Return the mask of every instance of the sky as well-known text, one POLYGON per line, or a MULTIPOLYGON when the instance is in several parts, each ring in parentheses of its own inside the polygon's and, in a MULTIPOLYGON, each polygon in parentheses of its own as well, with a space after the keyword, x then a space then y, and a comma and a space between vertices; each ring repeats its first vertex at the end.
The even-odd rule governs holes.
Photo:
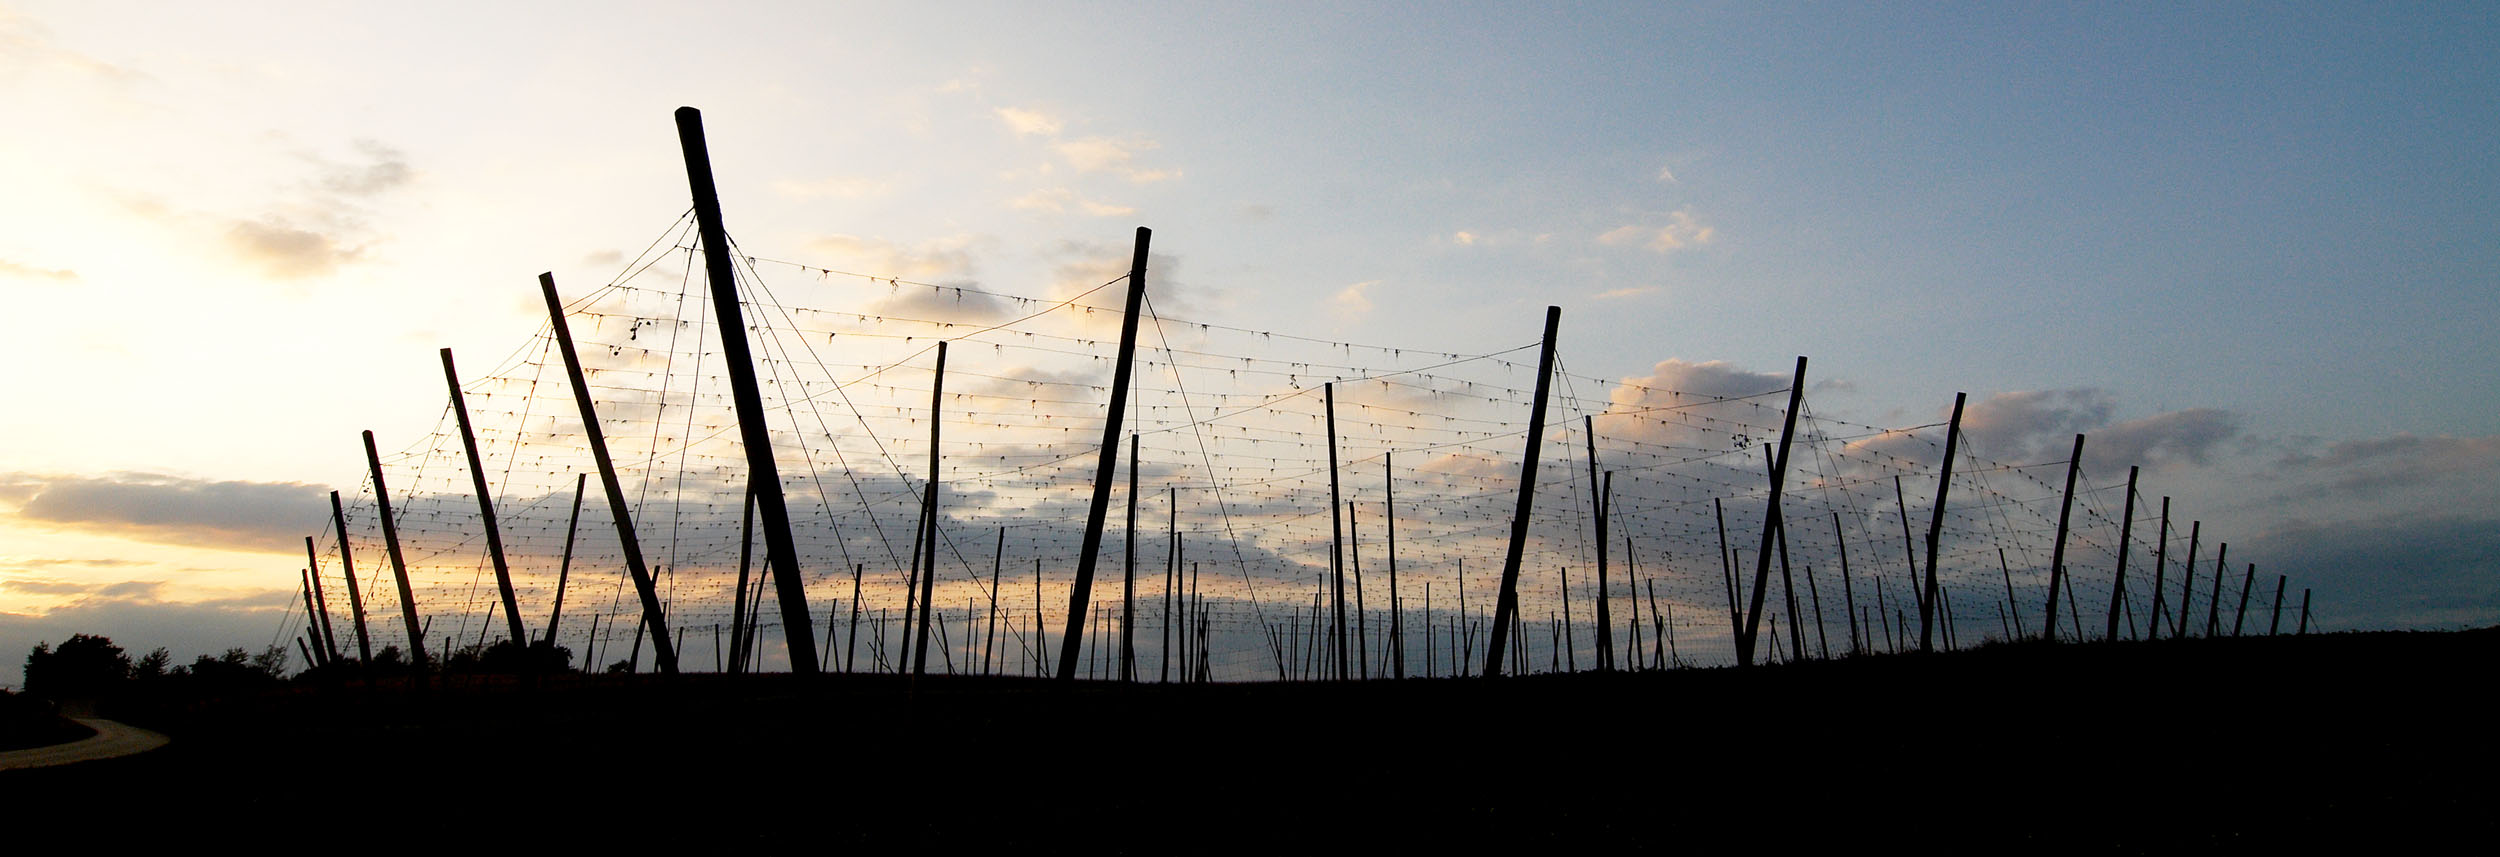
MULTIPOLYGON (((1795 356, 1808 355, 1814 415, 1885 429, 1933 426, 1968 392, 1967 452, 2004 469, 2026 512, 2049 509, 2073 433, 2090 435, 2082 478, 2111 507, 2127 467, 2251 562, 2314 589, 2323 628, 2452 628, 2500 622, 2500 231, 2485 209, 2500 192, 2500 13, 2480 4, 2084 4, 1568 4, 716 4, 129 4, 0 2, 0 188, 0 282, 17 321, 0 427, 0 652, 87 631, 187 658, 299 634, 304 535, 333 550, 324 492, 369 508, 361 429, 396 456, 443 450, 441 347, 490 393, 544 367, 542 270, 575 298, 612 283, 679 289, 687 256, 666 251, 688 200, 669 111, 702 109, 730 235, 786 304, 873 316, 997 320, 901 282, 1036 299, 1064 300, 1122 274, 1135 226, 1152 227, 1158 314, 1212 325, 1177 346, 1263 361, 1410 370, 1427 354, 1492 355, 1535 342, 1544 306, 1563 307, 1558 349, 1597 414, 1640 407, 1658 390, 1748 395, 1784 387, 1795 356)), ((1312 518, 1248 543, 1231 599, 1310 582, 1312 518)), ((818 363, 922 362, 921 341, 838 352, 843 334, 793 316, 818 363)), ((1693 424, 1613 432, 1608 458, 1666 467, 1693 424)), ((957 349, 1001 378, 1100 381, 1091 365, 957 349)), ((1486 471, 1451 491, 1493 493, 1517 473, 1514 441, 1416 472, 1486 471)), ((574 471, 550 466, 518 479, 505 501, 551 522, 574 471)), ((1935 428, 1912 447, 1875 435, 1835 445, 1929 458, 1903 516, 1932 503, 1935 428)), ((1446 403, 1435 389, 1419 413, 1521 422, 1525 396, 1446 403)), ((1032 321, 1088 350, 1115 337, 1116 299, 1099 318, 1032 321)), ((1083 486, 1090 458, 1050 480, 975 483, 1003 498, 1083 486)), ((1666 600, 1707 608, 1719 581, 1696 570, 1666 600)), ((1367 443, 1417 451, 1441 441, 1379 423, 1367 443)), ((509 414, 489 441, 529 449, 528 416, 509 414)), ((1647 520, 1672 555, 1688 503, 1647 520)), ((1517 369, 1473 363, 1469 383, 1527 385, 1517 369)), ((602 311, 638 318, 666 311, 628 290, 602 311)), ((1232 668, 1252 675, 1261 637, 1239 629, 1232 668)), ((1845 457, 1815 478, 1877 490, 1845 457)), ((835 570, 816 569, 814 598, 846 598, 835 570)), ((884 462, 898 497, 926 471, 884 462)), ((882 526, 909 532, 912 506, 887 502, 882 526)), ((996 506, 949 521, 1037 520, 996 506)), ((1304 497, 1242 486, 1234 503, 1304 497)), ((1265 401, 1272 387, 1200 387, 1265 401)), ((569 392, 520 394, 563 408, 569 392)))

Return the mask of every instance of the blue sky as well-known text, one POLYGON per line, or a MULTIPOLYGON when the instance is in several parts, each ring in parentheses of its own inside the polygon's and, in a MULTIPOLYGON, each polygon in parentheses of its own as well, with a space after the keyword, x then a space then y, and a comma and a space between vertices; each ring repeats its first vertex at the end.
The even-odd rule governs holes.
MULTIPOLYGON (((247 538, 177 553, 182 534, 250 527, 186 519, 149 490, 357 485, 363 469, 354 431, 421 437, 441 408, 431 348, 450 345, 481 369, 526 342, 538 318, 530 277, 600 283, 685 207, 668 110, 704 108, 732 233, 750 253, 827 267, 1045 295, 1077 261, 1123 256, 1131 227, 1153 226, 1171 315, 1329 339, 1477 353, 1532 340, 1542 306, 1563 305, 1562 353, 1572 371, 1603 378, 1668 377, 1668 359, 1774 374, 1810 354, 1817 412, 1888 427, 1937 422, 1956 391, 2005 399, 1981 453, 2004 462, 2103 430, 2169 450, 2159 486, 2260 551, 2264 533, 2324 556, 2338 531, 2423 549, 2420 563, 2337 582, 2344 625, 2444 626, 2500 620, 2491 555, 2500 411, 2500 228, 2488 214, 2500 141, 2500 14, 2481 4, 2119 5, 1403 4, 729 5, 714 19, 662 4, 136 6, 15 2, 0 9, 0 104, 21 119, 0 146, 0 285, 38 326, 9 345, 16 363, 54 368, 11 378, 0 503, 0 642, 67 637, 83 609, 203 649, 256 643, 280 623, 299 558, 247 538), (128 509, 65 512, 43 492, 99 483, 166 523, 135 537, 128 509)), ((318 529, 320 515, 282 506, 269 526, 318 529)), ((2133 461, 2088 468, 2106 486, 2133 461)))

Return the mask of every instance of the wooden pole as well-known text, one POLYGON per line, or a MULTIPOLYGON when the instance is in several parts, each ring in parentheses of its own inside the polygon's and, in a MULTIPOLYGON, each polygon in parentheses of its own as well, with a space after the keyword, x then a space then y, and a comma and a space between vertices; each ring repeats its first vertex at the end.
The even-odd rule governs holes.
POLYGON ((602 480, 623 555, 640 600, 645 624, 662 629, 657 659, 663 673, 674 674, 677 670, 676 654, 666 641, 666 619, 651 575, 645 564, 629 507, 616 472, 594 404, 551 273, 541 273, 539 280, 586 436, 602 480))
POLYGON ((2064 572, 2063 561, 2082 449, 2086 438, 2079 433, 2075 438, 2067 473, 2059 523, 2054 543, 2043 639, 2054 640, 2059 597, 2064 572))
POLYGON ((359 660, 366 663, 371 663, 371 650, 365 611, 352 560, 351 541, 347 533, 341 500, 337 491, 331 491, 330 495, 335 527, 338 533, 342 571, 346 581, 352 615, 353 628, 358 642, 359 660))
MULTIPOLYGON (((1910 577, 1908 588, 1914 598, 1923 599, 1918 582, 1918 570, 1920 565, 1917 559, 1911 525, 1907 517, 1905 493, 1901 476, 1895 475, 1893 479, 1896 491, 1896 506, 1904 537, 1905 569, 1910 577)), ((1906 625, 1901 636, 1906 637, 1906 625)))
POLYGON ((2157 536, 2154 562, 2156 575, 2152 590, 2153 600, 2146 632, 2147 639, 2158 639, 2162 628, 2166 595, 2164 588, 2166 581, 2166 549, 2169 526, 2169 496, 2162 497, 2160 524, 2157 536))
POLYGON ((1858 613, 1854 600, 1854 593, 1845 540, 1839 513, 1835 512, 1833 518, 1835 533, 1835 543, 1838 547, 1842 581, 1844 586, 1844 610, 1847 615, 1849 635, 1849 654, 1855 655, 1864 651, 1865 645, 1860 635, 1861 631, 1858 621, 1858 613))
POLYGON ((2208 638, 2215 637, 2218 631, 2219 608, 2224 576, 2227 572, 2227 553, 2228 543, 2219 543, 2214 579, 2210 596, 2208 622, 2204 634, 2208 638))
POLYGON ((1330 643, 1336 659, 1336 678, 1342 681, 1352 677, 1347 665, 1348 651, 1345 636, 1347 626, 1345 587, 1343 506, 1341 499, 1333 400, 1333 382, 1323 384, 1325 438, 1328 454, 1331 519, 1331 610, 1334 618, 1330 631, 1330 643))
POLYGON ((1354 632, 1357 648, 1358 678, 1367 681, 1369 667, 1366 591, 1360 571, 1359 550, 1359 529, 1355 521, 1355 506, 1351 500, 1345 504, 1348 529, 1349 560, 1347 565, 1353 580, 1355 597, 1354 632))
POLYGON ((362 434, 376 496, 377 510, 385 540, 386 552, 395 576, 403 619, 408 633, 413 663, 422 669, 428 664, 424 642, 425 627, 418 614, 400 546, 397 538, 395 521, 390 510, 387 488, 372 431, 366 430, 362 434))
POLYGON ((522 621, 503 548, 492 498, 450 348, 440 348, 439 354, 474 488, 477 496, 489 554, 495 574, 510 637, 515 645, 526 646, 529 640, 522 621))
POLYGON ((2175 638, 2187 636, 2193 590, 2193 577, 2201 530, 2201 521, 2192 521, 2190 546, 2183 569, 2182 596, 2178 611, 2174 633, 2175 638))
POLYGON ((1006 527, 1000 526, 997 543, 994 552, 993 576, 989 592, 989 605, 984 642, 982 647, 981 674, 987 675, 992 673, 992 657, 994 650, 998 603, 999 586, 1003 569, 1003 556, 1006 527))
POLYGON ((1403 621, 1402 598, 1399 584, 1395 532, 1394 497, 1394 472, 1391 463, 1391 452, 1383 451, 1384 491, 1384 522, 1387 531, 1386 542, 1387 561, 1391 591, 1391 648, 1394 655, 1391 677, 1401 680, 1405 678, 1406 660, 1406 633, 1403 621))
POLYGON ((550 647, 555 645, 569 578, 569 568, 575 545, 582 502, 585 493, 587 473, 577 473, 576 495, 573 503, 565 542, 560 561, 559 580, 551 610, 546 641, 550 647))
POLYGON ((2110 608, 2105 639, 2117 640, 2120 612, 2126 601, 2125 578, 2131 546, 2131 528, 2139 467, 2131 465, 2122 513, 2120 549, 2118 554, 2110 608))
POLYGON ((928 493, 924 487, 916 515, 905 588, 906 608, 902 618, 902 636, 898 643, 900 648, 895 659, 895 671, 899 674, 908 670, 912 648, 912 633, 920 603, 920 585, 929 511, 928 493))
POLYGON ((739 561, 730 640, 729 670, 734 674, 742 670, 744 659, 743 645, 747 637, 745 630, 748 620, 748 590, 750 583, 755 494, 751 486, 744 494, 742 505, 741 540, 739 544, 739 561))
POLYGON ((854 583, 851 601, 851 613, 846 631, 846 655, 843 662, 845 672, 856 671, 857 633, 861 610, 862 579, 864 575, 864 563, 856 563, 854 571, 854 583))
POLYGON ((1938 588, 1937 570, 1942 529, 1947 511, 1947 501, 1966 395, 1957 391, 1955 404, 1949 424, 1937 496, 1926 544, 1927 552, 1925 578, 1919 599, 1921 626, 1920 652, 1933 651, 1933 617, 1938 588))
POLYGON ((1750 666, 1753 660, 1775 542, 1781 527, 1781 504, 1787 460, 1802 396, 1807 358, 1801 355, 1797 360, 1777 451, 1771 462, 1771 483, 1766 502, 1763 533, 1757 555, 1756 570, 1745 627, 1738 650, 1739 666, 1750 666))
POLYGON ((1808 580, 1813 613, 1816 620, 1817 637, 1819 657, 1829 659, 1828 641, 1825 618, 1820 606, 1819 597, 1819 587, 1816 582, 1811 565, 1805 566, 1805 575, 1808 580))
POLYGON ((2247 567, 2237 609, 2235 615, 2233 637, 2240 637, 2245 623, 2245 617, 2249 596, 2253 586, 2255 573, 2254 564, 2250 563, 2247 567))
POLYGON ((2305 635, 2310 617, 2310 588, 2304 588, 2298 625, 2295 636, 2305 635))
MULTIPOLYGON (((1798 601, 1794 597, 1793 579, 1783 519, 1774 523, 1785 610, 1790 623, 1790 650, 1795 660, 1806 660, 1807 654, 1803 642, 1798 601)), ((1766 456, 1770 452, 1766 446, 1766 456)))
MULTIPOLYGON (((320 617, 312 587, 313 569, 309 567, 302 572, 301 592, 307 612, 306 628, 311 637, 318 639, 322 636, 319 623, 320 617)), ((333 659, 327 654, 307 650, 304 655, 312 667, 324 666, 333 659)), ((298 637, 298 643, 302 643, 302 637, 298 637)))
POLYGON ((1141 306, 1146 282, 1145 273, 1151 234, 1146 227, 1138 227, 1136 234, 1122 326, 1122 336, 1114 366, 1113 383, 1085 532, 1078 557, 1078 566, 1070 594, 1067 632, 1062 642, 1057 679, 1073 682, 1081 652, 1084 614, 1090 595, 1117 458, 1116 453, 1132 371, 1141 306))
POLYGON ((1594 444, 1593 415, 1583 415, 1584 436, 1594 519, 1593 524, 1596 538, 1597 588, 1595 614, 1596 670, 1606 672, 1614 669, 1614 657, 1608 589, 1609 585, 1608 522, 1607 498, 1600 483, 1594 444))
POLYGON ((1180 544, 1177 529, 1177 486, 1167 488, 1168 519, 1167 524, 1167 563, 1162 601, 1161 631, 1162 643, 1159 670, 1159 683, 1170 683, 1173 662, 1175 634, 1175 583, 1177 579, 1180 544))
POLYGON ((2029 636, 2019 612, 2019 605, 2010 576, 2010 566, 2007 561, 2004 549, 1999 546, 2000 564, 2007 595, 2006 603, 2011 614, 2016 639, 2025 639, 2029 636))
POLYGON ((1130 451, 1129 488, 1126 498, 1127 515, 1124 531, 1124 554, 1119 661, 1118 677, 1122 683, 1133 683, 1135 661, 1133 628, 1134 624, 1134 599, 1136 556, 1136 539, 1140 444, 1139 436, 1132 431, 1129 444, 1130 451))
POLYGON ((806 607, 804 587, 782 487, 774 455, 735 282, 731 247, 727 238, 700 113, 692 107, 680 107, 675 113, 716 318, 722 354, 731 382, 749 474, 766 534, 766 556, 780 604, 791 670, 798 675, 818 672, 813 645, 812 619, 806 607))
MULTIPOLYGON (((313 537, 305 536, 305 543, 308 556, 308 564, 304 577, 307 600, 307 629, 323 655, 323 663, 340 659, 334 628, 319 578, 317 555, 313 537)), ((342 546, 345 542, 345 535, 342 529, 340 535, 342 546)), ((351 572, 347 578, 353 580, 351 572)))
POLYGON ((2283 602, 2287 580, 2287 575, 2278 575, 2278 586, 2275 594, 2267 636, 2274 636, 2278 634, 2283 602))
POLYGON ((1573 620, 1570 595, 1568 584, 1567 567, 1560 567, 1558 571, 1562 604, 1562 625, 1554 631, 1563 654, 1568 658, 1567 664, 1569 672, 1577 672, 1576 661, 1576 640, 1573 634, 1573 620))
POLYGON ((1502 675, 1504 650, 1518 605, 1517 584, 1533 507, 1538 458, 1541 448, 1560 313, 1560 306, 1548 306, 1540 354, 1540 362, 1524 450, 1518 497, 1511 525, 1511 531, 1487 649, 1484 675, 1490 679, 1502 675))
POLYGON ((1723 574, 1723 588, 1726 593, 1731 624, 1731 646, 1742 650, 1744 643, 1744 617, 1739 604, 1740 598, 1733 569, 1732 554, 1727 542, 1723 503, 1720 498, 1713 497, 1713 503, 1719 546, 1718 552, 1723 574))

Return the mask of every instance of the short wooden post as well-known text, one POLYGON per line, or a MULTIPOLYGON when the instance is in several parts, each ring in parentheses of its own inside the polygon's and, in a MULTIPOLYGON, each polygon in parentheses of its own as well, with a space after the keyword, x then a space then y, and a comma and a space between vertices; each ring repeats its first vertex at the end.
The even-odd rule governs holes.
POLYGON ((2218 544, 2216 568, 2209 600, 2209 610, 2208 621, 2205 631, 2205 637, 2211 638, 2217 635, 2218 631, 2220 597, 2222 592, 2223 578, 2227 571, 2227 556, 2228 542, 2218 544))
POLYGON ((2178 609, 2174 637, 2188 637, 2193 589, 2194 572, 2201 534, 2201 521, 2192 521, 2190 546, 2183 566, 2182 595, 2178 609))
POLYGON ((2232 636, 2237 637, 2241 635, 2245 622, 2245 617, 2249 596, 2253 586, 2255 573, 2254 564, 2250 563, 2247 567, 2239 600, 2238 608, 2235 612, 2235 622, 2232 636))
POLYGON ((1842 580, 1844 587, 1844 610, 1847 615, 1849 634, 1849 654, 1855 655, 1863 652, 1865 647, 1860 635, 1861 629, 1858 622, 1858 613, 1855 603, 1847 550, 1839 513, 1835 512, 1833 518, 1835 533, 1835 543, 1838 549, 1842 580))
POLYGON ((2169 529, 2169 511, 2170 497, 2162 497, 2160 524, 2156 541, 2156 550, 2154 559, 2155 571, 2155 580, 2152 588, 2153 600, 2146 631, 2146 639, 2158 639, 2164 623, 2166 595, 2165 589, 2167 536, 2169 529))
POLYGON ((2278 575, 2278 586, 2275 594, 2267 636, 2274 636, 2278 634, 2283 601, 2287 579, 2287 575, 2278 575))
MULTIPOLYGON (((313 536, 305 536, 308 563, 303 580, 307 602, 307 630, 324 657, 315 666, 339 659, 334 627, 327 607, 326 596, 320 584, 318 569, 319 565, 313 536)), ((345 538, 342 530, 341 539, 343 545, 345 538)))
POLYGON ((2305 635, 2310 617, 2310 589, 2304 587, 2298 626, 2295 636, 2305 635))
POLYGON ((2116 640, 2120 613, 2126 602, 2125 578, 2131 546, 2131 529, 2139 466, 2131 466, 2122 511, 2121 536, 2105 639, 2116 640))

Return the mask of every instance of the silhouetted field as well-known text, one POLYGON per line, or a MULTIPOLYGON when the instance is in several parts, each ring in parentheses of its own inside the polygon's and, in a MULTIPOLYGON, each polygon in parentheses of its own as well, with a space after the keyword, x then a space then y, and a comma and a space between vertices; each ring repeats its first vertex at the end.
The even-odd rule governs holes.
POLYGON ((1487 849, 1575 844, 1676 851, 1697 844, 1970 850, 2069 845, 2105 850, 2390 844, 2493 834, 2495 736, 2487 691, 2500 628, 2458 633, 2379 633, 2111 644, 1994 646, 1950 655, 1873 657, 1759 668, 1478 680, 1130 687, 993 678, 639 676, 461 680, 422 691, 401 684, 304 687, 233 699, 132 701, 106 714, 174 736, 173 746, 142 757, 0 776, 0 789, 39 817, 74 817, 92 800, 337 834, 358 826, 380 840, 481 848, 506 836, 568 840, 861 843, 952 848, 999 842, 1122 852, 1369 847, 1487 849))

